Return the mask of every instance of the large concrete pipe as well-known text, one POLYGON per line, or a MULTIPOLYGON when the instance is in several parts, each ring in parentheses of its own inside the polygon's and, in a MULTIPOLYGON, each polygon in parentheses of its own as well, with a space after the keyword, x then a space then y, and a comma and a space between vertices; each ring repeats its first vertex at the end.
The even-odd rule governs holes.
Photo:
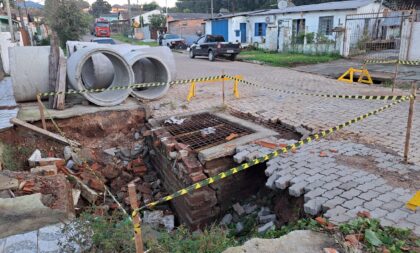
MULTIPOLYGON (((110 88, 120 86, 128 86, 134 82, 134 75, 129 64, 127 62, 116 50, 106 46, 87 46, 79 49, 71 55, 67 62, 67 73, 70 84, 77 90, 89 88, 110 88), (112 63, 113 71, 113 81, 108 85, 104 85, 103 83, 99 83, 100 80, 95 80, 95 72, 87 71, 83 71, 84 68, 89 68, 90 63, 94 63, 93 55, 104 55, 112 63), (90 82, 86 84, 83 80, 90 80, 90 82)), ((131 89, 124 89, 120 90, 115 90, 96 93, 83 93, 86 99, 97 105, 104 106, 113 106, 122 103, 127 98, 131 91, 131 89)))
POLYGON ((36 47, 28 46, 26 47, 10 47, 9 52, 10 72, 13 85, 14 95, 17 102, 35 101, 37 93, 48 92, 49 90, 49 62, 50 46, 38 46, 36 47))
MULTIPOLYGON (((136 84, 140 83, 163 82, 168 82, 174 80, 176 77, 175 63, 172 51, 166 47, 152 47, 148 48, 140 48, 131 50, 124 55, 124 57, 128 62, 133 70, 136 84)), ((162 86, 134 89, 133 88, 132 95, 140 99, 147 100, 159 99, 167 93, 170 85, 167 84, 162 86)))

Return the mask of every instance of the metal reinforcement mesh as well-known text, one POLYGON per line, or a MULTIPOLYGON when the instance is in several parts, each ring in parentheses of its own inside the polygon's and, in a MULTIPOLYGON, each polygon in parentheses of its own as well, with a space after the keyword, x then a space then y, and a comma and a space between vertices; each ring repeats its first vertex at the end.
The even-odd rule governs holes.
POLYGON ((221 118, 209 113, 202 113, 200 114, 192 115, 185 119, 185 121, 180 124, 172 124, 164 123, 165 128, 173 135, 178 142, 188 145, 192 150, 198 151, 222 144, 231 140, 227 137, 234 135, 234 139, 253 133, 253 131, 249 129, 221 118))

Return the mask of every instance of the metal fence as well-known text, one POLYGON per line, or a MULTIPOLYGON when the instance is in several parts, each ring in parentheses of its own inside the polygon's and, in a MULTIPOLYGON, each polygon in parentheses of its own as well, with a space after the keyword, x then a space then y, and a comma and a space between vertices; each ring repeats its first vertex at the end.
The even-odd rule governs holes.
POLYGON ((345 23, 346 31, 344 44, 348 46, 348 55, 351 57, 358 57, 364 59, 398 59, 400 52, 402 40, 406 39, 407 35, 403 33, 404 27, 411 15, 411 11, 385 11, 383 12, 356 14, 347 15, 345 23))

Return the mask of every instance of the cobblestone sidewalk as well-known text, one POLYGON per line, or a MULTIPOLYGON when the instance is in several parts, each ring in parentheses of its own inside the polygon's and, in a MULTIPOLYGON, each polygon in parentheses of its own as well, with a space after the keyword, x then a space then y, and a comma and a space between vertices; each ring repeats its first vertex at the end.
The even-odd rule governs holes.
MULTIPOLYGON (((295 153, 283 155, 267 162, 268 167, 265 172, 268 178, 266 186, 274 190, 288 190, 289 195, 297 197, 304 196, 304 211, 312 216, 322 213, 334 223, 338 224, 356 218, 357 212, 364 210, 368 210, 374 218, 380 219, 382 225, 399 227, 412 229, 416 234, 420 236, 420 213, 411 211, 405 207, 405 203, 414 195, 416 186, 420 185, 420 166, 402 164, 399 157, 360 144, 356 144, 348 141, 340 141, 322 140, 305 145, 295 153)), ((238 148, 234 160, 239 163, 250 161, 255 158, 273 152, 256 144, 250 144, 238 148)), ((280 144, 290 144, 292 141, 270 139, 269 142, 280 144)))

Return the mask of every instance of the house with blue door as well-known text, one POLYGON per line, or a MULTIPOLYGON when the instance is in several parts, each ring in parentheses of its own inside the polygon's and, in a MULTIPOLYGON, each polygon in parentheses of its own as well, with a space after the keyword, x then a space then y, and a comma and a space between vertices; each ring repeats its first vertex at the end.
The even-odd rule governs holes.
MULTIPOLYGON (((214 18, 206 20, 206 34, 222 34, 228 42, 240 42, 244 45, 252 45, 256 47, 274 51, 294 51, 314 53, 324 52, 345 54, 343 51, 343 44, 346 37, 344 34, 347 16, 361 13, 379 13, 377 12, 384 9, 379 2, 375 0, 356 0, 328 2, 319 4, 314 4, 294 6, 291 1, 285 0, 278 0, 278 8, 267 10, 258 10, 249 12, 221 15, 214 18), (318 40, 325 44, 314 46, 314 42, 318 40)), ((347 38, 351 37, 351 33, 347 38)))
MULTIPOLYGON (((246 45, 250 41, 253 34, 254 28, 250 27, 249 18, 250 15, 265 11, 267 10, 258 10, 256 11, 244 12, 232 14, 226 14, 224 15, 220 14, 215 17, 211 19, 206 19, 206 28, 205 30, 207 34, 218 35, 223 35, 226 41, 233 42, 239 42, 246 45)), ((261 33, 266 30, 261 29, 261 33)))

